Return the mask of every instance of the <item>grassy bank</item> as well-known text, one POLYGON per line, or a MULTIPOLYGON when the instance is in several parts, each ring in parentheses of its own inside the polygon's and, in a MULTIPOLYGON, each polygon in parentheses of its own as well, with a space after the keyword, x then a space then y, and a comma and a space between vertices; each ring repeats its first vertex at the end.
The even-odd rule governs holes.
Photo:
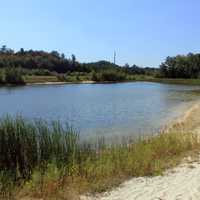
POLYGON ((161 78, 163 79, 159 78, 150 78, 152 79, 148 79, 145 81, 155 82, 162 83, 171 84, 175 84, 190 85, 200 85, 200 79, 171 79, 161 78))
POLYGON ((199 150, 199 142, 194 134, 169 133, 147 138, 141 138, 134 141, 124 139, 122 144, 112 145, 105 144, 104 139, 98 139, 96 143, 80 143, 79 136, 71 127, 63 126, 58 122, 53 122, 49 124, 41 120, 36 122, 28 121, 20 117, 14 118, 8 117, 0 120, 0 199, 21 199, 24 197, 32 197, 46 199, 71 199, 75 198, 80 194, 91 192, 101 192, 119 184, 123 181, 131 177, 159 175, 165 170, 178 164, 185 154, 199 150))
POLYGON ((33 75, 31 76, 25 76, 24 79, 27 84, 38 83, 54 82, 59 82, 59 78, 58 80, 57 76, 41 76, 33 75))
POLYGON ((130 74, 118 71, 110 70, 106 70, 99 72, 94 72, 94 71, 89 73, 85 72, 71 72, 63 74, 61 74, 45 71, 46 70, 41 71, 25 70, 21 68, 10 68, 8 69, 1 69, 0 72, 0 85, 5 85, 9 84, 16 85, 35 84, 40 83, 40 84, 45 83, 49 83, 47 82, 54 83, 62 82, 65 83, 81 83, 85 82, 102 83, 107 83, 112 82, 110 83, 127 82, 142 81, 162 83, 173 84, 197 85, 200 85, 200 79, 177 79, 155 78, 155 77, 148 75, 144 75, 130 74))
POLYGON ((62 82, 81 83, 86 81, 92 81, 97 83, 100 82, 100 83, 105 82, 131 82, 140 81, 153 82, 160 83, 173 84, 192 85, 200 85, 200 79, 172 79, 160 78, 156 78, 151 76, 139 75, 130 75, 125 78, 126 79, 112 81, 112 80, 109 81, 101 79, 97 80, 93 80, 91 77, 91 74, 85 75, 86 74, 77 75, 76 73, 71 75, 70 75, 66 78, 62 78, 62 76, 52 76, 54 75, 48 76, 35 76, 37 75, 31 76, 26 76, 24 77, 25 83, 29 84, 36 83, 56 82, 62 82))
POLYGON ((190 85, 200 85, 200 79, 181 79, 175 78, 171 79, 167 78, 157 78, 152 76, 140 75, 134 75, 129 78, 130 81, 142 81, 153 82, 160 83, 173 84, 190 85))

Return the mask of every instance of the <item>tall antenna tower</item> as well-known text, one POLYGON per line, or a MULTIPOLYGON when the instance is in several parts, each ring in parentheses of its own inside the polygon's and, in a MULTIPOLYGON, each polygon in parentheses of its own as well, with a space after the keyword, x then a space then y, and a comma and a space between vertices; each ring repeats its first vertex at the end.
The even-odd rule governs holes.
POLYGON ((116 51, 114 51, 114 64, 116 64, 116 51))

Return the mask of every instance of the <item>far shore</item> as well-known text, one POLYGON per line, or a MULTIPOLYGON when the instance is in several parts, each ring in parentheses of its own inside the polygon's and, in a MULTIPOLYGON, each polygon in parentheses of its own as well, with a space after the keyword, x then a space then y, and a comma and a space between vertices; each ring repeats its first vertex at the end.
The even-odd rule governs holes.
POLYGON ((172 84, 189 85, 193 85, 200 86, 200 79, 171 79, 163 78, 145 77, 136 76, 136 78, 132 80, 116 81, 102 81, 98 82, 98 81, 87 80, 75 81, 60 81, 55 77, 39 77, 39 76, 35 78, 37 79, 25 79, 25 85, 53 85, 72 84, 101 84, 118 83, 137 82, 150 82, 168 84, 172 84))
POLYGON ((53 82, 47 82, 49 81, 45 82, 40 82, 30 83, 26 83, 26 85, 57 85, 72 84, 92 84, 97 82, 94 81, 87 81, 73 82, 63 82, 59 81, 55 82, 57 81, 53 82))
POLYGON ((145 82, 149 82, 167 84, 172 84, 189 85, 200 86, 200 79, 179 79, 173 78, 175 79, 163 78, 157 78, 152 76, 140 75, 136 75, 132 77, 131 78, 131 79, 124 80, 108 81, 98 81, 88 80, 84 78, 83 78, 79 80, 74 79, 74 80, 69 77, 69 80, 63 81, 65 80, 59 80, 59 78, 58 77, 53 75, 47 76, 35 75, 31 75, 33 76, 24 76, 24 80, 23 84, 21 81, 19 84, 1 83, 0 86, 6 86, 35 85, 55 85, 74 84, 103 84, 118 83, 145 82))

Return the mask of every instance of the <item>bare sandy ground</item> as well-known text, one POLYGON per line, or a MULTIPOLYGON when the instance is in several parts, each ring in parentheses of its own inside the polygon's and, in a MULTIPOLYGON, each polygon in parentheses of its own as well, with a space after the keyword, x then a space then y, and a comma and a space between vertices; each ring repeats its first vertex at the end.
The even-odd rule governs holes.
POLYGON ((58 82, 44 82, 32 83, 28 83, 25 85, 58 85, 73 84, 91 84, 96 82, 94 81, 86 81, 72 82, 60 82, 56 81, 58 82))
MULTIPOLYGON (((192 161, 191 158, 185 158, 182 164, 175 168, 166 172, 165 172, 163 176, 151 177, 146 177, 134 178, 124 183, 118 188, 114 189, 111 191, 100 195, 95 197, 82 197, 81 200, 200 200, 200 156, 194 161, 192 161)), ((198 102, 193 105, 190 109, 185 112, 183 116, 182 116, 173 123, 170 124, 165 131, 174 131, 191 132, 200 133, 200 103, 198 102)))
POLYGON ((176 168, 172 170, 165 173, 164 176, 159 176, 151 178, 147 178, 143 177, 139 178, 135 178, 122 184, 120 187, 108 193, 103 194, 102 196, 96 197, 84 197, 83 200, 200 200, 200 161, 196 161, 190 164, 190 162, 183 164, 176 168))

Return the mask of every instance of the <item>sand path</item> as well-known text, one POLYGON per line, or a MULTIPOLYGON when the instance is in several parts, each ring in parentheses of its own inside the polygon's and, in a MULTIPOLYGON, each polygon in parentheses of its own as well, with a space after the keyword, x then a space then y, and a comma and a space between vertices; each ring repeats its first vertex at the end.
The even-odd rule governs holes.
POLYGON ((151 178, 135 178, 122 184, 120 187, 110 192, 106 193, 101 196, 97 197, 84 197, 83 200, 200 200, 200 161, 194 161, 196 162, 183 164, 176 168, 165 173, 164 176, 159 176, 151 178))

